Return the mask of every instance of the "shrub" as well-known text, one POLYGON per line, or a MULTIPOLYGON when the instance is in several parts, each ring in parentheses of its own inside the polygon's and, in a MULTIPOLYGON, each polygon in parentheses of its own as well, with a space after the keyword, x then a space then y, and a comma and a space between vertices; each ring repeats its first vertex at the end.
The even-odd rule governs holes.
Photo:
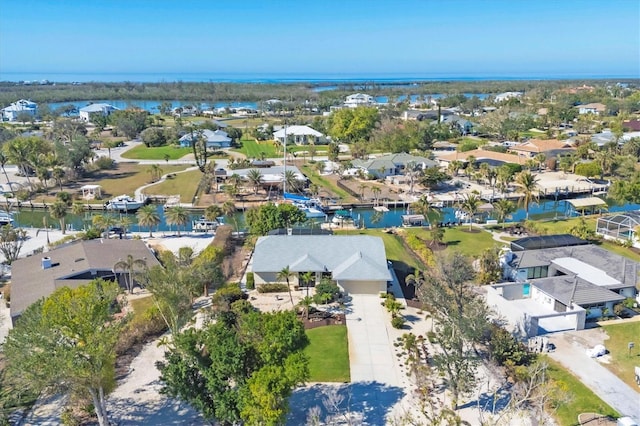
POLYGON ((288 286, 287 284, 277 283, 271 283, 269 284, 263 284, 257 287, 258 292, 261 293, 266 293, 287 292, 288 290, 288 286))
POLYGON ((212 301, 213 305, 224 305, 228 307, 233 303, 238 300, 246 299, 247 295, 242 291, 238 283, 230 283, 220 288, 216 291, 212 297, 212 301))
POLYGON ((435 267, 435 260, 433 252, 426 244, 425 242, 413 234, 409 234, 405 239, 406 242, 410 249, 415 252, 422 261, 428 266, 435 267))
POLYGON ((317 303, 327 303, 332 301, 339 295, 340 291, 339 287, 336 284, 329 280, 322 280, 316 287, 316 293, 313 300, 317 303))
POLYGON ((427 338, 430 343, 435 343, 437 342, 437 338, 436 333, 432 331, 429 331, 425 334, 427 334, 427 338))
POLYGON ((613 310, 615 315, 617 316, 621 316, 623 313, 625 309, 625 306, 622 304, 624 303, 618 303, 614 305, 613 310))
POLYGON ((253 290, 255 288, 255 284, 254 273, 252 272, 247 272, 246 277, 246 285, 247 289, 253 290))
POLYGON ((94 165, 100 170, 104 170, 113 169, 115 165, 115 164, 114 160, 110 158, 105 156, 102 156, 95 160, 94 165))
POLYGON ((391 321, 392 327, 396 328, 397 329, 401 329, 404 325, 406 321, 404 317, 402 316, 394 316, 391 321))
POLYGON ((636 302, 635 299, 634 299, 630 297, 626 297, 622 302, 622 303, 626 308, 631 309, 633 308, 636 302))

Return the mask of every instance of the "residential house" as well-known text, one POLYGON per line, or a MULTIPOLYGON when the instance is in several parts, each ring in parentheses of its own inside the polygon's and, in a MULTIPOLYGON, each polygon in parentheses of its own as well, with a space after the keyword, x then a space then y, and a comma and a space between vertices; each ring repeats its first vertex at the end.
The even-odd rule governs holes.
POLYGON ((603 114, 606 110, 606 105, 605 105, 601 103, 588 103, 590 104, 585 104, 577 106, 579 114, 593 114, 598 115, 603 114))
POLYGON ((466 135, 474 133, 473 129, 474 125, 473 123, 457 115, 449 115, 445 116, 442 116, 441 121, 446 124, 450 125, 452 129, 459 131, 461 135, 466 135))
POLYGON ((48 252, 19 259, 12 263, 11 297, 10 314, 12 321, 19 317, 29 306, 40 299, 48 296, 58 289, 64 287, 75 288, 88 283, 93 279, 100 278, 107 280, 117 280, 122 286, 126 285, 122 270, 114 270, 114 265, 131 255, 135 259, 144 260, 148 268, 160 265, 154 254, 142 240, 130 239, 94 239, 96 240, 80 241, 62 246, 48 252))
POLYGON ((564 155, 575 150, 575 149, 569 142, 552 139, 547 140, 531 139, 525 142, 509 147, 509 151, 516 154, 529 158, 532 158, 539 154, 545 154, 548 158, 555 157, 559 155, 564 155))
MULTIPOLYGON (((251 170, 258 170, 262 176, 262 185, 266 188, 280 187, 284 181, 285 167, 283 166, 277 166, 263 167, 253 166, 252 168, 242 169, 236 169, 231 172, 240 176, 244 179, 248 179, 248 175, 251 170)), ((307 180, 306 176, 300 172, 296 166, 288 165, 286 167, 286 172, 291 172, 302 185, 306 184, 307 180)))
POLYGON ((401 175, 404 171, 405 167, 410 163, 414 163, 422 169, 438 167, 438 163, 430 159, 405 153, 391 154, 365 160, 361 159, 357 159, 352 161, 353 168, 359 169, 377 178, 385 178, 389 176, 401 175))
POLYGON ((386 257, 384 245, 381 238, 369 236, 297 235, 273 235, 259 238, 256 243, 251 266, 257 287, 265 284, 286 281, 278 276, 279 272, 288 267, 293 276, 290 280, 290 285, 297 285, 301 287, 313 287, 323 278, 330 278, 345 292, 351 294, 373 294, 386 293, 388 282, 392 279, 386 257), (310 271, 313 275, 311 282, 305 282, 303 276, 310 271))
POLYGON ((344 105, 345 107, 354 108, 361 106, 372 106, 377 104, 373 96, 361 93, 357 93, 347 96, 344 105))
POLYGON ((181 147, 190 147, 193 138, 204 137, 206 141, 206 146, 208 150, 213 150, 231 147, 232 140, 225 131, 219 129, 214 131, 208 129, 204 129, 192 133, 190 132, 182 136, 179 141, 181 147))
POLYGON ((415 110, 409 109, 403 113, 402 118, 403 120, 407 121, 411 120, 424 121, 426 120, 437 121, 439 116, 442 122, 446 117, 454 115, 454 112, 450 109, 441 109, 439 112, 437 109, 431 110, 415 110))
POLYGON ((522 97, 524 93, 523 92, 515 91, 509 91, 511 92, 507 92, 501 93, 496 95, 494 101, 497 103, 503 102, 514 98, 520 98, 522 97))
POLYGON ((539 237, 530 237, 512 242, 510 251, 505 252, 501 259, 505 278, 511 282, 490 286, 486 301, 515 328, 527 337, 567 329, 579 330, 584 328, 586 319, 599 317, 613 312, 614 305, 629 297, 637 297, 638 263, 569 235, 554 235, 539 237))
POLYGON ((640 131, 640 120, 627 120, 622 123, 622 126, 625 131, 629 131, 636 132, 640 131))
POLYGON ((86 122, 90 122, 91 114, 99 114, 103 116, 108 116, 115 111, 119 110, 119 109, 109 104, 103 103, 94 103, 96 104, 91 104, 79 109, 79 115, 80 119, 86 122))
POLYGON ((311 143, 316 144, 326 143, 326 139, 323 134, 308 126, 304 125, 294 125, 285 127, 273 132, 273 138, 281 144, 284 144, 286 137, 287 143, 292 142, 298 145, 306 145, 311 143))
POLYGON ((498 166, 506 163, 510 163, 523 165, 527 161, 525 157, 509 153, 504 153, 479 149, 462 152, 457 152, 441 155, 436 159, 440 162, 442 166, 448 166, 448 164, 455 160, 467 163, 470 156, 474 157, 476 163, 486 162, 492 166, 498 166))
POLYGON ((193 105, 183 105, 185 106, 181 106, 173 108, 172 108, 171 112, 173 116, 178 117, 188 117, 197 116, 200 112, 199 108, 193 105))
POLYGON ((36 103, 25 99, 21 99, 13 103, 6 107, 1 110, 1 116, 3 121, 17 121, 21 117, 27 117, 36 118, 38 110, 36 103))

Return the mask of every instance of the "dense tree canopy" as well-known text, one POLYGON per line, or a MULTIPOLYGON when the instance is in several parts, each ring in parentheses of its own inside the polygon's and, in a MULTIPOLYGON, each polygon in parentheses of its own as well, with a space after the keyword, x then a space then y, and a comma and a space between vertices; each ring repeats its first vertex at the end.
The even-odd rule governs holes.
POLYGON ((329 116, 327 125, 327 129, 330 136, 336 140, 347 142, 353 142, 359 140, 368 140, 370 137, 379 119, 379 113, 377 109, 372 107, 359 107, 357 108, 346 108, 338 110, 329 116))
POLYGON ((268 203, 258 207, 250 209, 247 213, 246 220, 252 234, 259 235, 265 235, 271 230, 290 227, 291 226, 306 221, 306 214, 294 206, 289 204, 284 204, 276 205, 272 203, 268 203))
POLYGON ((293 388, 308 379, 307 360, 301 351, 308 343, 303 326, 293 311, 268 313, 261 313, 247 306, 243 300, 233 305, 238 309, 217 314, 216 321, 199 330, 190 329, 175 336, 174 347, 166 353, 164 362, 158 363, 164 385, 164 392, 183 399, 202 412, 205 418, 214 419, 224 425, 236 424, 241 421, 251 424, 276 425, 281 423, 288 410, 288 398, 293 388))
POLYGON ((65 287, 59 289, 46 299, 36 302, 24 312, 10 332, 4 345, 4 351, 7 361, 7 372, 9 380, 39 392, 46 390, 57 392, 69 392, 75 396, 85 397, 89 395, 100 425, 109 425, 104 396, 115 386, 115 348, 122 322, 113 318, 115 301, 120 287, 115 283, 95 280, 87 285, 72 289, 65 287))

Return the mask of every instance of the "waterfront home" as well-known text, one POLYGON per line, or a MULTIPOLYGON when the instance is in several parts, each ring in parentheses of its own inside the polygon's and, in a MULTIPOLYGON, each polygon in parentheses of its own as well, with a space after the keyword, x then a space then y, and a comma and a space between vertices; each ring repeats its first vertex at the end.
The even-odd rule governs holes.
POLYGON ((438 156, 437 159, 441 164, 442 166, 446 166, 453 161, 457 160, 467 164, 469 157, 473 157, 476 163, 480 163, 485 162, 492 166, 498 166, 506 163, 510 163, 522 165, 526 162, 527 157, 522 156, 511 153, 504 153, 479 149, 462 152, 455 152, 438 156))
POLYGON ((1 110, 2 114, 2 120, 11 122, 18 121, 19 117, 24 117, 35 118, 37 115, 37 103, 28 100, 22 99, 12 103, 6 107, 1 110))
POLYGON ((285 144, 285 137, 288 144, 292 142, 298 145, 317 144, 326 143, 326 139, 323 134, 308 126, 304 125, 294 125, 285 127, 273 132, 273 138, 281 144, 285 144))
POLYGON ((50 251, 19 259, 13 262, 11 266, 12 271, 10 315, 12 322, 23 313, 31 304, 51 294, 56 290, 63 287, 77 288, 88 283, 93 279, 100 278, 107 280, 117 280, 122 286, 126 285, 125 271, 121 270, 114 271, 114 266, 129 255, 136 259, 142 259, 148 268, 160 265, 155 256, 142 240, 130 239, 94 239, 96 240, 80 241, 62 246, 50 251))
POLYGON ((191 147, 192 140, 202 136, 205 140, 207 149, 212 150, 231 147, 232 140, 225 131, 219 129, 214 131, 207 129, 203 129, 196 132, 191 132, 184 134, 179 140, 180 147, 191 147))
POLYGON ((584 328, 586 319, 613 314, 614 305, 628 297, 633 298, 637 297, 638 263, 570 235, 553 235, 538 237, 529 237, 513 241, 509 250, 504 253, 501 259, 504 277, 510 282, 488 286, 487 303, 524 335, 531 336, 561 330, 579 330, 584 328))
POLYGON ((293 276, 289 278, 290 285, 305 287, 313 287, 324 278, 328 278, 335 282, 344 292, 351 294, 377 294, 386 292, 388 283, 391 279, 383 242, 380 237, 366 236, 302 235, 272 235, 259 238, 256 243, 251 266, 257 287, 268 283, 285 282, 283 278, 278 278, 279 272, 288 267, 293 276), (311 273, 311 281, 304 281, 307 272, 311 273))
POLYGON ((365 160, 361 159, 356 159, 352 161, 352 167, 360 170, 379 179, 402 174, 409 163, 413 163, 417 166, 424 170, 428 168, 437 167, 439 163, 425 157, 417 156, 405 153, 384 155, 376 158, 370 158, 365 160))
POLYGON ((357 93, 347 96, 344 105, 345 107, 354 108, 361 106, 371 106, 377 104, 373 96, 361 93, 357 93))
POLYGON ((547 158, 555 157, 559 155, 565 155, 576 150, 569 142, 552 139, 547 140, 531 139, 527 141, 519 144, 517 144, 509 147, 509 151, 516 154, 521 155, 525 157, 532 158, 539 154, 545 154, 547 158))
POLYGON ((91 116, 93 114, 99 114, 103 116, 108 116, 119 109, 109 104, 103 103, 94 103, 96 104, 91 104, 79 109, 79 115, 80 119, 86 122, 90 122, 91 116))
POLYGON ((515 91, 509 91, 511 92, 507 92, 501 93, 496 95, 494 101, 497 103, 503 102, 514 98, 520 98, 522 97, 524 93, 523 92, 515 91))
POLYGON ((606 105, 605 105, 601 103, 591 103, 587 104, 579 105, 575 108, 578 108, 578 113, 582 115, 585 114, 593 114, 598 115, 603 114, 606 110, 606 105))
POLYGON ((461 135, 475 134, 474 129, 474 123, 459 116, 454 114, 450 115, 442 116, 441 121, 442 123, 447 124, 453 129, 459 131, 461 135))

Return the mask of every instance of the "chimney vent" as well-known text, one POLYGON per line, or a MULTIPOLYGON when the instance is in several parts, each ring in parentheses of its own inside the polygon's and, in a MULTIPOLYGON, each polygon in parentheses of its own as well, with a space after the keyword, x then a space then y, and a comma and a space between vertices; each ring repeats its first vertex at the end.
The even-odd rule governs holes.
POLYGON ((51 258, 47 256, 45 257, 43 257, 41 262, 42 268, 43 269, 48 269, 52 267, 52 265, 51 258))

